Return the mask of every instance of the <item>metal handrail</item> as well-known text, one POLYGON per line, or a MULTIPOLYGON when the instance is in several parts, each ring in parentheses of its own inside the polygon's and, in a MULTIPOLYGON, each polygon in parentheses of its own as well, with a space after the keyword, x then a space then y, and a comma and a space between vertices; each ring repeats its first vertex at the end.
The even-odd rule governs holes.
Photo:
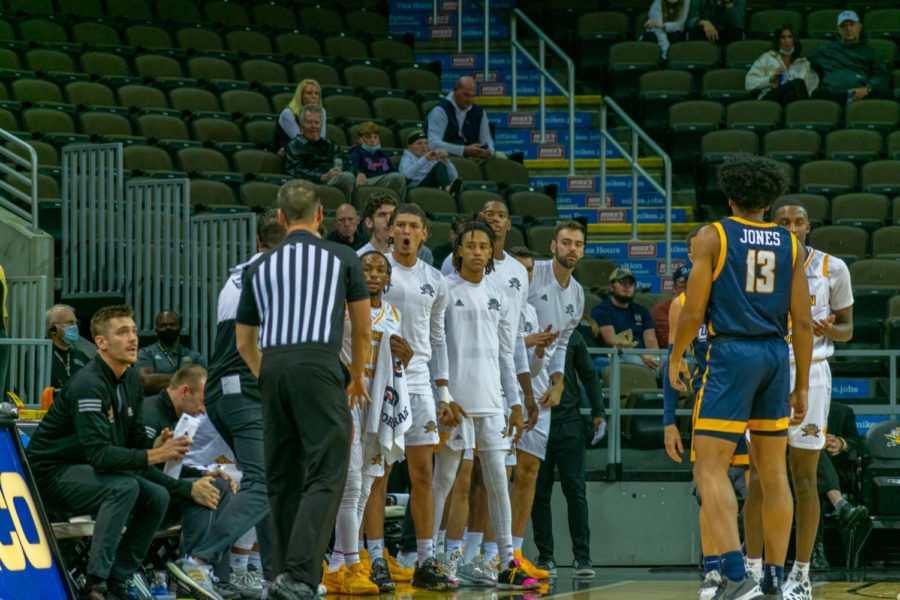
MULTIPOLYGON (((606 355, 611 357, 611 379, 608 383, 608 405, 606 409, 607 419, 608 451, 607 464, 618 464, 622 463, 621 417, 635 415, 658 415, 662 417, 663 409, 632 409, 620 407, 620 368, 622 355, 649 355, 668 356, 668 349, 619 349, 607 347, 587 346, 591 356, 606 355)), ((900 350, 838 350, 833 355, 837 357, 856 357, 887 358, 889 362, 888 374, 889 379, 888 404, 853 404, 855 414, 868 415, 888 415, 895 420, 900 414, 900 404, 898 404, 897 371, 897 363, 900 358, 900 350)), ((676 415, 680 416, 693 414, 690 409, 676 409, 676 415)), ((667 373, 663 371, 662 376, 666 377, 667 373)))
POLYGON ((30 178, 7 164, 0 162, 0 171, 17 180, 30 185, 30 194, 24 192, 13 186, 4 179, 0 179, 0 190, 30 205, 31 209, 30 213, 26 210, 0 195, 0 205, 26 220, 30 222, 31 230, 35 232, 39 230, 38 203, 38 161, 36 152, 33 147, 20 138, 0 128, 0 138, 6 140, 11 144, 25 149, 29 157, 28 161, 5 146, 0 147, 0 156, 25 168, 30 173, 30 178))
POLYGON ((665 196, 665 249, 666 275, 671 275, 672 209, 672 162, 669 156, 612 98, 604 97, 600 112, 601 124, 601 198, 606 199, 606 143, 611 143, 625 158, 631 166, 632 174, 632 241, 638 241, 638 178, 639 174, 648 180, 653 188, 665 196), (662 158, 664 166, 664 186, 660 186, 638 163, 639 141, 643 141, 650 149, 662 158), (632 148, 629 154, 608 131, 607 122, 607 113, 609 107, 632 131, 632 148))
MULTIPOLYGON (((544 143, 546 139, 545 135, 546 105, 545 83, 547 79, 562 92, 568 100, 569 124, 569 176, 575 176, 575 65, 573 60, 555 44, 551 38, 534 23, 519 9, 513 9, 510 14, 510 32, 512 71, 512 111, 517 111, 517 53, 522 52, 525 56, 540 72, 540 93, 539 97, 540 115, 540 142, 544 143), (550 47, 567 65, 568 85, 564 86, 546 69, 545 60, 545 47, 550 47), (535 59, 519 42, 517 38, 517 21, 521 21, 526 25, 536 34, 539 40, 539 59, 535 59)), ((486 25, 485 43, 487 49, 487 42, 488 38, 486 25)))

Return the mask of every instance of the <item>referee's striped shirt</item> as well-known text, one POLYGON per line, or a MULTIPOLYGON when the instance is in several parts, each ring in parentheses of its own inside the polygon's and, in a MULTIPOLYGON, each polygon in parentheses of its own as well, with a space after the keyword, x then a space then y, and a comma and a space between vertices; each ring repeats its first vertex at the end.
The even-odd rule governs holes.
POLYGON ((260 328, 259 343, 262 350, 278 347, 292 347, 340 351, 343 331, 345 303, 367 299, 369 295, 359 259, 351 248, 321 239, 305 230, 290 232, 280 244, 254 262, 247 270, 243 282, 236 320, 240 324, 260 328))

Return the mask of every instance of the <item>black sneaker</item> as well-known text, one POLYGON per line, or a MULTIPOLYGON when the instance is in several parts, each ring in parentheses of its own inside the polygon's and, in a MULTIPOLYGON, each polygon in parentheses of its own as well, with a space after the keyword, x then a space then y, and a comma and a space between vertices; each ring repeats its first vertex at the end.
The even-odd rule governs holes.
POLYGON ((431 591, 453 591, 458 589, 458 583, 454 580, 446 576, 438 567, 435 559, 429 559, 421 565, 417 565, 413 573, 412 586, 431 591))
POLYGON ((540 581, 528 575, 520 566, 517 560, 513 560, 508 564, 507 569, 499 574, 497 584, 497 589, 508 590, 519 590, 540 589, 540 581))
POLYGON ((542 556, 534 563, 536 567, 540 569, 545 570, 549 573, 551 577, 556 577, 557 573, 557 565, 554 558, 552 556, 548 557, 542 556))
POLYGON ((811 561, 811 569, 816 570, 828 570, 830 566, 826 556, 824 546, 822 542, 816 542, 813 549, 811 561))
POLYGON ((273 600, 317 600, 316 591, 305 583, 296 580, 285 572, 276 577, 274 581, 268 588, 267 597, 273 600))
POLYGON ((386 560, 382 557, 378 557, 372 561, 371 566, 370 580, 378 586, 380 593, 392 592, 395 588, 395 584, 392 580, 386 560))
POLYGON ((107 600, 109 592, 107 584, 105 581, 100 581, 95 583, 86 585, 79 593, 78 600, 107 600))
POLYGON ((146 600, 138 591, 134 583, 130 578, 124 581, 111 581, 108 586, 107 598, 118 598, 122 600, 146 600))
POLYGON ((854 505, 847 501, 845 501, 838 513, 838 517, 842 525, 848 529, 852 528, 868 517, 868 511, 867 507, 854 505))

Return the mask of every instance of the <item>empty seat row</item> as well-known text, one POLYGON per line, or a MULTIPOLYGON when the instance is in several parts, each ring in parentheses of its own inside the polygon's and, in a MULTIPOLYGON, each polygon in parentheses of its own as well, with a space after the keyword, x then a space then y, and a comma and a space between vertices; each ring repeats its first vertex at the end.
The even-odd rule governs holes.
POLYGON ((811 225, 815 227, 825 224, 860 227, 871 232, 885 225, 900 225, 900 196, 891 201, 885 194, 863 193, 842 194, 830 199, 826 196, 819 194, 789 194, 779 197, 777 203, 785 201, 801 205, 806 209, 811 225))

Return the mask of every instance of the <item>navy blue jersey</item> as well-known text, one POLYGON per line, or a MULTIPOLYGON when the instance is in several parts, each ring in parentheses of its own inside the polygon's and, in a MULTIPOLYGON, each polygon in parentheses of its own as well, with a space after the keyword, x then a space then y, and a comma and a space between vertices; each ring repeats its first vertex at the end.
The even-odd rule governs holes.
POLYGON ((787 333, 794 263, 796 259, 796 242, 793 234, 773 223, 755 223, 735 217, 729 217, 713 224, 719 234, 720 242, 719 258, 714 270, 708 307, 710 337, 725 334, 737 337, 784 337, 787 333))

